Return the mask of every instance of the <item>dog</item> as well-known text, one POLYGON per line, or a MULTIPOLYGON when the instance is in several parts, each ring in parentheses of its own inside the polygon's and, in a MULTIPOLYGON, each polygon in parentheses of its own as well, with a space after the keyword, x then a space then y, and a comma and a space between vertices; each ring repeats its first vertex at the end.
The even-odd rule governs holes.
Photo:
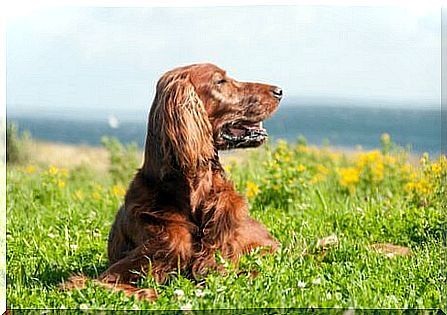
POLYGON ((180 67, 167 72, 159 80, 156 87, 156 94, 149 114, 143 164, 134 177, 127 190, 124 204, 118 211, 110 232, 108 242, 108 258, 110 266, 98 279, 100 284, 139 299, 154 300, 157 294, 154 289, 140 289, 131 285, 141 274, 150 274, 158 284, 166 281, 170 273, 180 273, 198 279, 211 270, 222 270, 215 257, 216 252, 236 264, 240 256, 260 246, 274 252, 280 243, 272 237, 263 225, 250 217, 245 199, 236 191, 232 182, 227 178, 218 156, 218 150, 257 147, 264 143, 268 135, 261 122, 271 116, 278 107, 283 94, 279 87, 260 83, 239 82, 229 77, 224 70, 212 64, 206 63, 180 67))

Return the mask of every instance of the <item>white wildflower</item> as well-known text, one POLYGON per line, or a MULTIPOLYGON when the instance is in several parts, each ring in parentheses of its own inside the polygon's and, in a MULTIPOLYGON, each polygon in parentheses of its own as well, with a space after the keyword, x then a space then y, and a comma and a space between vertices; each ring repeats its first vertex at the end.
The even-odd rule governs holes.
POLYGON ((197 289, 195 295, 200 298, 205 296, 207 294, 200 289, 197 289))
POLYGON ((181 298, 182 297, 185 295, 184 291, 180 289, 176 289, 175 291, 174 289, 174 296, 181 298))
POLYGON ((313 285, 317 285, 321 284, 321 277, 319 276, 313 280, 312 283, 313 285))
POLYGON ((306 283, 302 281, 298 281, 297 286, 300 288, 305 288, 306 284, 306 283))

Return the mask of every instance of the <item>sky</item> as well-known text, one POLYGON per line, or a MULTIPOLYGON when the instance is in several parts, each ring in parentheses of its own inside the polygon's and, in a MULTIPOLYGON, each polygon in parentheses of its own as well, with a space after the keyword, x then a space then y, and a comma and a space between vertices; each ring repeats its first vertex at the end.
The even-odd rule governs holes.
POLYGON ((7 113, 34 113, 57 112, 90 114, 106 112, 110 114, 126 111, 146 114, 154 95, 155 82, 164 72, 174 67, 199 62, 211 62, 225 69, 230 76, 242 81, 264 82, 281 86, 285 94, 284 102, 290 105, 306 105, 307 101, 314 99, 322 102, 341 99, 354 99, 357 106, 376 100, 412 107, 439 107, 440 89, 440 10, 433 8, 326 6, 287 6, 207 7, 199 8, 115 8, 69 7, 38 9, 11 19, 7 25, 6 59, 7 73, 7 113))

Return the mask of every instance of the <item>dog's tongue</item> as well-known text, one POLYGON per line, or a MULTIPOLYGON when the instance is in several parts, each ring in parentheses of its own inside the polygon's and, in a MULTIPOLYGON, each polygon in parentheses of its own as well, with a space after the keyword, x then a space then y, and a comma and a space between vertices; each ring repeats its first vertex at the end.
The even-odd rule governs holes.
POLYGON ((233 136, 238 137, 244 136, 248 134, 247 133, 251 132, 255 132, 264 130, 262 127, 262 122, 257 122, 259 123, 247 123, 239 125, 234 125, 230 127, 229 126, 229 130, 233 136))
POLYGON ((245 133, 245 129, 242 127, 239 128, 235 127, 230 127, 229 129, 232 135, 237 136, 235 137, 243 136, 245 133))

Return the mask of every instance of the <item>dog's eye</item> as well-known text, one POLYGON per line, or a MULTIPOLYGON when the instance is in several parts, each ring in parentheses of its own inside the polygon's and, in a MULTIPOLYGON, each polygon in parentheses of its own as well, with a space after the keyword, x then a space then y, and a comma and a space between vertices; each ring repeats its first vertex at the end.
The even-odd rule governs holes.
POLYGON ((220 85, 225 83, 228 81, 225 79, 221 79, 217 81, 216 84, 220 85))

